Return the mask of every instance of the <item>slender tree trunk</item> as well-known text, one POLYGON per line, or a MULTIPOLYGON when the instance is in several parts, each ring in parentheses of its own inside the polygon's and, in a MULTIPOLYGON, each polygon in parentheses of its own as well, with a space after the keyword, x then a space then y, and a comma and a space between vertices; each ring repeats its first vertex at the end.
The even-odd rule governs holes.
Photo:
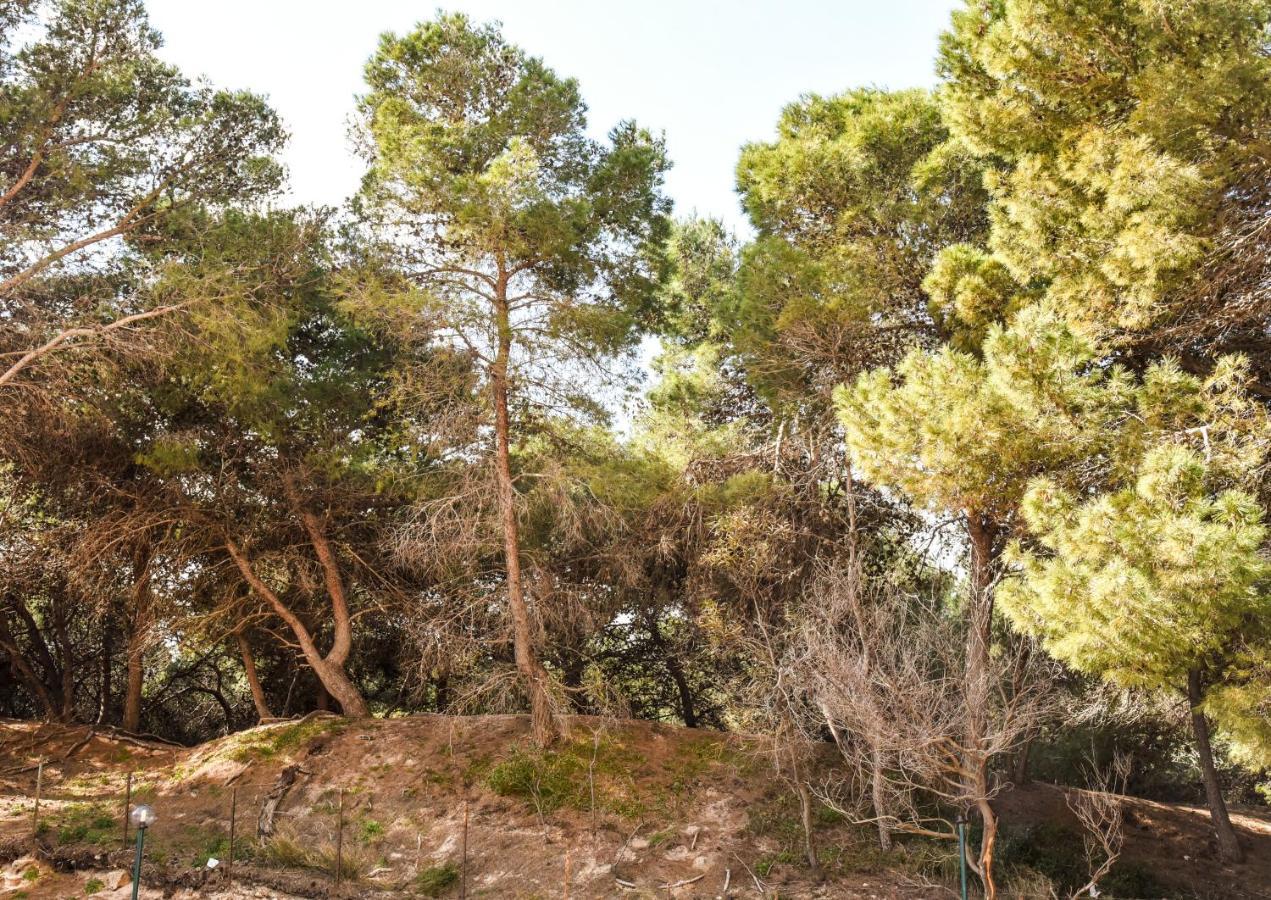
POLYGON ((497 491, 503 534, 508 601, 513 627, 514 658, 531 704, 531 728, 534 741, 541 746, 551 745, 562 733, 562 724, 553 709, 548 686, 550 677, 539 660, 531 617, 523 588, 519 549, 519 534, 514 486, 510 465, 510 429, 508 372, 512 334, 507 296, 506 277, 500 276, 496 300, 498 350, 490 372, 495 414, 497 491))
POLYGON ((1230 819, 1219 783, 1211 746, 1208 719, 1200 707, 1203 700, 1202 678, 1199 669, 1193 669, 1188 672, 1188 698, 1191 709, 1191 718, 1209 807, 1221 858, 1228 862, 1243 862, 1244 853, 1230 819))
POLYGON ((151 549, 148 542, 143 542, 137 549, 133 563, 133 586, 129 612, 132 624, 127 647, 127 669, 125 699, 122 726, 125 731, 137 733, 140 729, 142 698, 144 683, 144 655, 150 620, 150 607, 151 549))
POLYGON ((986 900, 995 900, 997 893, 993 873, 994 852, 999 822, 989 802, 989 755, 985 746, 988 729, 988 712, 992 687, 990 658, 997 529, 989 519, 972 510, 967 515, 971 554, 965 683, 967 703, 967 731, 963 768, 966 774, 964 788, 982 818, 982 836, 976 869, 983 883, 986 900))
POLYGON ((97 725, 106 722, 110 714, 113 696, 112 670, 115 636, 114 616, 113 611, 103 625, 99 664, 99 684, 98 707, 96 719, 97 725))
POLYGON ((296 615, 256 573, 250 562, 233 540, 226 539, 226 550, 251 588, 272 607, 276 615, 288 625, 296 639, 307 662, 327 692, 339 702, 344 715, 352 717, 366 717, 369 713, 364 699, 358 689, 348 677, 342 665, 330 663, 319 651, 308 629, 296 615))
POLYGON ((126 688, 122 727, 124 731, 137 733, 140 729, 141 710, 144 680, 144 636, 134 631, 128 644, 126 688))
POLYGON ((76 660, 64 609, 58 604, 53 617, 53 625, 56 645, 60 660, 58 668, 60 675, 59 721, 72 722, 76 719, 75 698, 75 674, 76 660))
POLYGON ((1015 787, 1023 787, 1029 783, 1029 763, 1033 739, 1030 737, 1023 742, 1018 749, 1013 760, 1012 782, 1015 787))
POLYGON ((683 669, 678 653, 667 644, 655 615, 646 611, 644 618, 653 645, 662 654, 667 671, 676 687, 681 717, 687 728, 698 728, 699 720, 694 706, 692 693, 683 669))
POLYGON ((235 636, 242 660, 245 674, 253 700, 254 705, 259 719, 264 720, 272 717, 265 694, 259 679, 250 643, 244 634, 237 632, 235 636))

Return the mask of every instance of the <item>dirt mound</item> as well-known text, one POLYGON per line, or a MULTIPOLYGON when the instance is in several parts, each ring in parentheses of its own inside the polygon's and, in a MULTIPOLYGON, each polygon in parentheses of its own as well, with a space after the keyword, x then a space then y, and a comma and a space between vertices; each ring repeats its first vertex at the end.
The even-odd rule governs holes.
MULTIPOLYGON (((950 848, 914 841, 887 857, 874 850, 870 829, 852 826, 824 807, 813 816, 822 872, 807 868, 797 804, 760 740, 648 723, 573 719, 571 737, 547 753, 532 749, 524 717, 417 717, 356 721, 325 716, 268 724, 190 750, 86 728, 5 723, 0 733, 0 857, 0 893, 27 897, 128 896, 128 888, 108 886, 107 874, 129 869, 131 851, 124 842, 122 815, 129 774, 133 801, 151 803, 160 816, 148 835, 143 897, 387 897, 454 896, 465 879, 471 896, 502 898, 711 897, 764 895, 794 898, 952 898, 950 848), (44 760, 39 832, 33 833, 33 798, 40 759, 44 760), (229 870, 231 810, 234 821, 233 867, 229 870)), ((1222 867, 1211 852, 1203 811, 1130 800, 1126 859, 1204 897, 1253 898, 1271 896, 1271 823, 1251 816, 1239 816, 1251 860, 1242 867, 1222 867)), ((1040 786, 1005 794, 999 802, 1013 828, 1048 828, 1033 845, 1049 838, 1081 846, 1060 789, 1040 786)))
MULTIPOLYGON (((234 872, 240 890, 268 890, 268 896, 333 896, 337 854, 346 896, 449 896, 465 876, 471 892, 488 897, 559 897, 584 897, 640 896, 713 897, 763 886, 789 897, 891 898, 933 896, 920 882, 909 886, 877 869, 853 864, 859 832, 823 809, 816 824, 825 854, 825 879, 813 877, 801 863, 801 832, 794 803, 757 742, 746 738, 638 722, 573 719, 571 737, 548 753, 532 750, 524 717, 419 717, 355 721, 327 716, 261 726, 190 750, 76 730, 8 723, 3 763, 8 771, 0 831, 10 843, 9 859, 32 850, 55 867, 101 871, 128 866, 121 825, 126 776, 131 772, 133 801, 151 803, 160 814, 148 837, 144 883, 171 890, 225 891, 231 811, 236 808, 234 872), (34 765, 45 757, 40 836, 30 845, 34 765)), ((67 894, 51 874, 33 879, 27 896, 67 894)))

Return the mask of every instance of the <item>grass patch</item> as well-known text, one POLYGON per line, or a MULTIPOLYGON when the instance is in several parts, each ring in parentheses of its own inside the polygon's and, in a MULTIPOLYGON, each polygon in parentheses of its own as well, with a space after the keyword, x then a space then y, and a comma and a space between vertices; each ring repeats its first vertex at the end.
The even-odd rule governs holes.
POLYGON ((57 820, 57 836, 59 844, 87 844, 98 845, 119 840, 122 834, 121 821, 105 807, 99 804, 74 804, 64 808, 57 820))
MULTIPOLYGON (((279 834, 262 846, 256 857, 262 862, 277 868, 314 870, 334 874, 336 853, 333 846, 326 845, 316 848, 308 847, 289 835, 279 834)), ((369 858, 355 848, 346 846, 341 856, 340 869, 342 880, 359 881, 369 868, 369 858)))
POLYGON ((419 872, 414 881, 416 890, 424 896, 434 898, 442 896, 452 888, 458 884, 460 876, 459 868, 452 861, 441 865, 430 867, 419 872))
POLYGON ((660 790, 652 785, 649 773, 641 771, 642 757, 611 737, 602 738, 597 747, 589 737, 582 737, 550 750, 516 748, 501 759, 485 767, 482 780, 496 795, 522 798, 541 814, 551 813, 563 807, 589 812, 592 806, 592 791, 594 786, 596 811, 634 820, 644 817, 652 803, 657 804, 660 790))
POLYGON ((97 878, 91 878, 85 883, 84 890, 85 895, 91 895, 99 893, 105 889, 105 883, 101 880, 97 878))

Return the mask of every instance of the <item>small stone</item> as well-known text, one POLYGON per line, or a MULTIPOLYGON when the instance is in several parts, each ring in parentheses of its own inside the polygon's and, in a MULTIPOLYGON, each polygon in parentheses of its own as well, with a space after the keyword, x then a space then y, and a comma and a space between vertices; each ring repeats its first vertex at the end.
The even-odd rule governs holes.
POLYGON ((640 837, 630 839, 629 843, 629 847, 634 850, 640 850, 647 849, 650 845, 650 840, 640 837))
POLYGON ((111 871, 104 876, 103 882, 107 890, 115 890, 131 884, 131 875, 129 871, 121 869, 111 871))

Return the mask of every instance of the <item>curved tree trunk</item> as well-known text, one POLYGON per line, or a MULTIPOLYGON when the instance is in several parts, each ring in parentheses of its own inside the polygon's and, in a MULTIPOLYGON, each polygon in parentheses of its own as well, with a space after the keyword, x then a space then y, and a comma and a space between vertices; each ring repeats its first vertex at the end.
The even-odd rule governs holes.
POLYGON ((351 717, 364 717, 369 714, 365 701, 358 689, 347 676, 342 664, 330 661, 319 651, 308 629, 295 613, 258 577, 250 562, 233 540, 227 538, 225 546, 228 553, 251 588, 272 607, 274 611, 288 626, 297 640, 305 659, 327 692, 338 701, 344 714, 351 717))
POLYGON ((490 372, 495 415, 497 492, 503 535, 508 601, 512 624, 515 662, 531 704, 531 728, 534 741, 540 746, 551 745, 562 733, 562 724, 554 711, 549 692, 550 677, 539 660, 531 617, 523 587, 519 551, 519 535, 514 486, 510 465, 510 432, 508 368, 511 346, 511 328, 506 277, 500 277, 496 301, 498 336, 498 351, 490 372))
POLYGON ((1230 819, 1218 779, 1211 746, 1208 719, 1200 707, 1203 700, 1202 676, 1198 668, 1188 671, 1188 698, 1191 710, 1191 717, 1204 783, 1206 795, 1221 857, 1226 862, 1243 862, 1244 853, 1230 819))

